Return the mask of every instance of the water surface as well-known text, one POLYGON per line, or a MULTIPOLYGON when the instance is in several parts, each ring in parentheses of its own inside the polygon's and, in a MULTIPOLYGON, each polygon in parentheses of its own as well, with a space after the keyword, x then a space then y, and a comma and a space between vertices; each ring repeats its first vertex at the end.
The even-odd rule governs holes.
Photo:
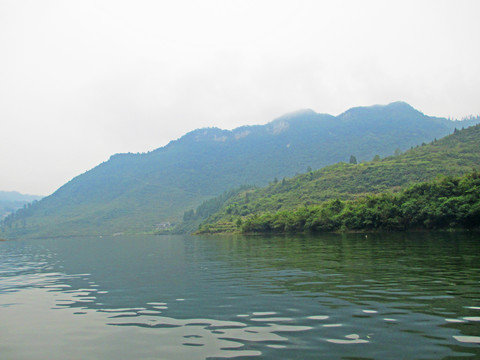
POLYGON ((5 359, 213 359, 217 358, 260 359, 453 359, 480 358, 480 241, 478 233, 410 233, 375 235, 337 235, 286 237, 259 237, 226 236, 116 237, 10 241, 0 243, 0 358, 5 359))

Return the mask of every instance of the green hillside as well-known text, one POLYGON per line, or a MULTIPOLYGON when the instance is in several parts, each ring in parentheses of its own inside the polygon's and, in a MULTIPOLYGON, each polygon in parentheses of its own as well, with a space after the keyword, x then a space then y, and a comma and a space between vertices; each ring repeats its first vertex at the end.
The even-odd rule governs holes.
MULTIPOLYGON (((258 217, 262 217, 265 222, 278 221, 278 232, 281 227, 279 218, 298 215, 297 211, 309 211, 315 213, 322 210, 315 205, 345 207, 344 201, 362 198, 373 193, 395 192, 413 184, 433 180, 439 175, 451 176, 469 173, 474 169, 480 168, 480 126, 476 125, 466 129, 458 131, 440 140, 413 148, 402 154, 385 158, 381 160, 357 164, 340 163, 294 177, 275 182, 264 188, 245 190, 226 200, 221 210, 209 217, 200 228, 200 232, 221 232, 254 231, 254 222, 262 223, 258 217), (250 220, 250 227, 245 224, 250 220)), ((397 202, 387 194, 383 200, 397 202)), ((361 199, 355 206, 365 206, 361 199)))
MULTIPOLYGON (((143 154, 118 154, 89 171, 78 176, 41 201, 6 218, 1 228, 1 235, 12 238, 23 237, 84 235, 98 235, 125 232, 150 232, 181 221, 185 211, 196 207, 204 201, 243 184, 265 186, 274 178, 292 177, 296 174, 305 172, 307 168, 317 169, 342 161, 347 161, 352 154, 360 161, 370 160, 376 155, 385 156, 446 135, 457 129, 480 119, 476 118, 461 122, 426 116, 405 103, 397 102, 388 105, 354 108, 338 116, 320 114, 307 110, 285 115, 265 125, 245 126, 230 131, 213 128, 195 130, 159 149, 143 154)), ((340 167, 336 172, 343 173, 340 167)))

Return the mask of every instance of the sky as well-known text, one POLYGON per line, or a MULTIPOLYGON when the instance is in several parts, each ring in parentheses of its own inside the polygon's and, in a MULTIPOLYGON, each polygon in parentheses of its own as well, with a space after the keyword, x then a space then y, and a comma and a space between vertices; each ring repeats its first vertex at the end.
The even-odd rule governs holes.
POLYGON ((114 153, 151 151, 197 128, 214 127, 229 129, 251 124, 264 124, 286 113, 307 108, 317 112, 337 115, 353 107, 404 101, 428 115, 458 118, 480 114, 480 1, 382 0, 378 1, 234 0, 84 0, 80 1, 48 0, 0 0, 0 190, 48 196, 67 181, 107 160, 114 153))

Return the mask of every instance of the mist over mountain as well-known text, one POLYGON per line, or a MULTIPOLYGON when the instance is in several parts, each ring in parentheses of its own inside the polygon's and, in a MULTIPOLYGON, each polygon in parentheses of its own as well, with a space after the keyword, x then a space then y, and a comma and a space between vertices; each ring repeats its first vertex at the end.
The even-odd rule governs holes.
POLYGON ((14 212, 27 204, 31 202, 40 200, 43 196, 23 194, 15 191, 0 191, 0 219, 2 219, 9 214, 14 212))
POLYGON ((36 195, 23 194, 16 191, 0 191, 0 201, 16 201, 27 202, 31 202, 35 200, 39 200, 44 196, 36 195))
POLYGON ((462 122, 427 116, 403 102, 397 102, 392 104, 353 108, 337 116, 317 113, 311 110, 303 110, 282 116, 265 125, 245 126, 230 131, 216 128, 208 128, 195 130, 161 148, 145 154, 115 154, 107 161, 73 179, 51 195, 12 216, 2 229, 9 236, 35 236, 100 234, 151 231, 159 226, 180 221, 185 210, 196 207, 203 201, 242 184, 264 185, 276 178, 288 177, 342 161, 348 162, 352 154, 359 161, 369 161, 376 155, 383 157, 447 135, 455 129, 475 123, 478 119, 462 122))

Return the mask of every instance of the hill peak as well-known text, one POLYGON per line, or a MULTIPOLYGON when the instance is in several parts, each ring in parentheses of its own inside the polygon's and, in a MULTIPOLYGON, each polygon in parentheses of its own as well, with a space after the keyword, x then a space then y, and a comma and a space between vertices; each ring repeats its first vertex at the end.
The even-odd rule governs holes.
POLYGON ((402 101, 398 101, 383 105, 379 104, 371 106, 366 106, 354 107, 337 116, 337 118, 343 119, 347 119, 360 117, 367 116, 376 116, 380 115, 384 118, 389 115, 392 115, 404 117, 409 117, 424 116, 424 114, 417 110, 407 103, 402 101))
POLYGON ((314 116, 318 114, 313 110, 311 109, 301 109, 299 110, 287 113, 277 118, 270 122, 285 121, 292 120, 298 118, 302 118, 310 116, 314 116))

